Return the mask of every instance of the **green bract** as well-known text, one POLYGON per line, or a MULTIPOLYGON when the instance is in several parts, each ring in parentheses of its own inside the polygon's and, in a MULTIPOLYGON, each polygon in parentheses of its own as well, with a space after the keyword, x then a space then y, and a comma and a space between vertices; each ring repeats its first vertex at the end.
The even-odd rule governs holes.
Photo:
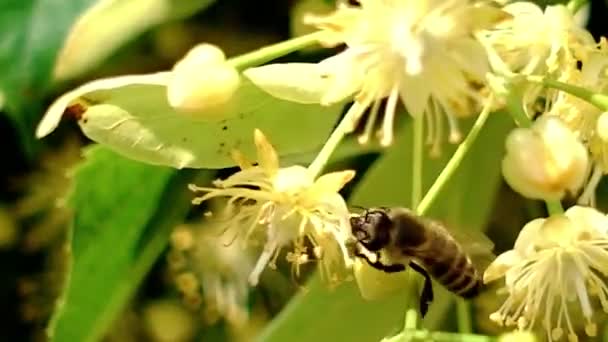
POLYGON ((185 114, 178 112, 169 106, 166 96, 166 84, 172 75, 167 72, 147 75, 127 76, 95 81, 64 95, 53 104, 38 128, 37 136, 44 136, 54 129, 65 109, 75 112, 83 131, 89 138, 114 150, 123 156, 146 163, 181 168, 221 168, 235 165, 231 158, 232 149, 237 149, 248 155, 254 154, 254 149, 248 138, 256 127, 266 133, 281 155, 300 154, 318 149, 329 134, 341 110, 341 106, 322 107, 315 105, 297 104, 272 97, 243 79, 239 88, 229 101, 215 109, 185 114))

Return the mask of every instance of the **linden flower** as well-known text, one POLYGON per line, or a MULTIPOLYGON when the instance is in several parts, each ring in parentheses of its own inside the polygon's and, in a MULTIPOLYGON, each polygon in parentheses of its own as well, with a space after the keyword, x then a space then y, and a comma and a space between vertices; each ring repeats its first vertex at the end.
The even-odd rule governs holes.
POLYGON ((300 265, 309 261, 310 253, 306 250, 305 241, 307 237, 313 247, 312 253, 322 261, 321 265, 325 275, 331 276, 330 270, 339 265, 349 267, 351 262, 346 246, 349 235, 349 212, 343 199, 337 192, 354 177, 354 171, 346 171, 330 173, 314 179, 307 168, 298 165, 279 169, 278 155, 261 131, 256 130, 254 135, 259 165, 253 166, 239 155, 234 156, 242 170, 223 180, 214 181, 216 188, 198 187, 192 186, 192 190, 206 192, 206 194, 194 200, 195 205, 214 198, 223 197, 229 198, 223 216, 227 218, 226 231, 235 234, 245 234, 244 241, 254 237, 256 233, 265 233, 265 241, 263 251, 249 277, 249 282, 255 286, 263 269, 269 264, 273 266, 282 248, 290 242, 294 243, 294 250, 286 256, 288 261, 292 263, 297 274, 300 265))
POLYGON ((547 333, 549 341, 558 340, 566 333, 569 341, 579 341, 575 332, 584 322, 584 331, 589 336, 596 336, 597 327, 593 317, 594 312, 590 296, 598 297, 603 310, 608 312, 608 288, 604 277, 608 275, 608 217, 592 208, 576 206, 567 210, 565 214, 531 221, 521 231, 513 249, 502 254, 489 266, 484 275, 485 284, 505 276, 505 291, 509 296, 498 311, 489 317, 500 324, 517 325, 521 330, 531 328, 540 322, 547 333), (583 323, 578 318, 585 318, 583 323))
POLYGON ((544 12, 539 6, 531 2, 515 2, 505 6, 503 10, 512 15, 512 19, 501 22, 493 29, 484 31, 480 36, 490 55, 493 69, 505 74, 512 72, 517 72, 525 74, 542 74, 556 71, 569 66, 575 57, 582 58, 589 46, 593 46, 595 42, 591 34, 583 28, 578 26, 572 13, 564 5, 547 6, 544 12))
MULTIPOLYGON (((608 125, 608 115, 592 104, 575 96, 562 92, 557 92, 548 99, 549 105, 548 115, 554 115, 560 117, 589 149, 594 166, 593 172, 588 181, 585 189, 579 200, 580 203, 593 205, 595 200, 595 191, 603 174, 608 173, 608 125)), ((580 70, 573 68, 561 76, 559 81, 584 88, 594 92, 603 94, 608 91, 608 79, 607 75, 608 59, 608 43, 605 38, 602 38, 595 49, 587 54, 580 70)))
POLYGON ((379 133, 381 145, 390 145, 393 140, 393 126, 399 98, 412 116, 426 115, 429 128, 429 140, 437 151, 443 135, 441 115, 445 115, 449 121, 449 140, 456 143, 461 137, 456 118, 472 114, 475 109, 471 106, 482 99, 475 82, 482 83, 489 68, 484 48, 473 36, 479 30, 489 28, 505 16, 503 11, 484 5, 474 5, 466 0, 384 0, 359 0, 359 7, 342 3, 333 14, 324 17, 308 16, 305 21, 316 26, 325 34, 319 39, 325 46, 348 45, 346 50, 317 64, 301 63, 273 64, 247 70, 244 74, 262 89, 279 98, 304 103, 319 103, 326 106, 338 103, 354 95, 354 103, 347 114, 350 119, 350 132, 354 129, 366 111, 370 109, 364 132, 360 137, 361 144, 369 141, 383 100, 387 99, 384 111, 382 127, 379 133))
POLYGON ((210 318, 224 317, 227 321, 235 326, 243 326, 247 321, 249 317, 247 305, 248 299, 248 277, 253 267, 253 260, 248 250, 244 250, 238 243, 223 243, 217 240, 221 233, 220 226, 215 222, 207 220, 192 224, 185 224, 176 228, 172 235, 172 249, 169 260, 172 267, 177 274, 176 282, 183 294, 186 303, 193 304, 201 303, 199 288, 202 289, 205 311, 210 318))

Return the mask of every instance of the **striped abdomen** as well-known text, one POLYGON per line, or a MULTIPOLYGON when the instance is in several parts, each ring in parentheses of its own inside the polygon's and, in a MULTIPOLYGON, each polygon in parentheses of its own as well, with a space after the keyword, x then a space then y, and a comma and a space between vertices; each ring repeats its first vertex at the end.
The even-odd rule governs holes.
POLYGON ((403 256, 410 257, 421 266, 437 281, 452 292, 462 297, 469 298, 478 294, 483 283, 482 278, 469 258, 460 245, 440 223, 429 220, 402 216, 398 218, 394 217, 397 223, 402 225, 394 237, 395 246, 399 246, 403 256))

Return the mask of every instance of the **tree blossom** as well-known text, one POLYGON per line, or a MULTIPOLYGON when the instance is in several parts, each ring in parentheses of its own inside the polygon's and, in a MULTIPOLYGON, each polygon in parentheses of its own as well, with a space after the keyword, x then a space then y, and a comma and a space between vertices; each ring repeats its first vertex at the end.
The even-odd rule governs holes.
MULTIPOLYGON (((560 117, 589 149, 594 170, 580 199, 582 204, 593 204, 595 200, 595 191, 602 175, 608 172, 608 125, 608 115, 592 104, 582 99, 564 92, 556 92, 548 101, 548 115, 554 115, 560 117)), ((576 86, 582 87, 594 92, 604 94, 608 89, 608 79, 607 74, 608 68, 608 43, 603 37, 595 48, 587 53, 586 58, 582 63, 581 69, 573 68, 560 77, 560 81, 576 86)))
POLYGON ((199 222, 180 225, 171 233, 172 249, 169 255, 169 264, 176 275, 176 282, 183 294, 185 302, 191 304, 201 303, 200 290, 202 290, 205 312, 210 319, 221 317, 225 318, 228 322, 236 327, 241 327, 246 323, 249 317, 248 310, 248 277, 255 264, 249 249, 242 249, 237 240, 232 243, 224 243, 218 238, 221 234, 221 225, 211 220, 207 219, 199 222))
POLYGON ((227 234, 244 234, 243 240, 253 239, 262 232, 265 241, 263 251, 249 277, 249 282, 253 285, 257 285, 260 274, 268 264, 273 265, 283 247, 290 243, 294 243, 294 250, 287 255, 287 259, 293 264, 296 274, 300 265, 310 261, 312 255, 319 259, 322 270, 329 280, 335 275, 334 271, 352 264, 346 245, 350 237, 349 212, 344 200, 338 192, 345 184, 353 178, 355 173, 350 170, 325 174, 314 180, 307 168, 297 165, 281 168, 274 148, 260 130, 255 130, 255 140, 259 164, 254 166, 237 152, 234 156, 242 170, 225 179, 214 181, 215 188, 191 186, 193 190, 206 193, 194 200, 195 205, 214 198, 229 198, 221 219, 226 219, 225 228, 227 234), (306 238, 312 244, 313 250, 308 252, 305 245, 306 238))
POLYGON ((578 341, 576 330, 583 324, 586 335, 594 337, 597 333, 591 296, 598 298, 602 309, 608 313, 608 287, 604 279, 608 274, 608 217, 592 208, 576 206, 567 210, 565 214, 532 220, 524 226, 518 237, 513 249, 502 254, 489 266, 484 275, 485 283, 505 277, 504 291, 508 296, 503 305, 489 317, 500 324, 516 325, 521 329, 529 329, 540 323, 547 333, 549 341, 559 340, 565 333, 570 341, 578 341))
POLYGON ((387 100, 383 115, 382 127, 379 133, 381 145, 390 145, 393 140, 393 126, 399 98, 412 116, 426 115, 430 141, 436 151, 443 136, 442 115, 446 116, 449 124, 449 139, 453 142, 459 141, 461 135, 456 118, 473 114, 482 97, 479 91, 489 67, 485 49, 473 36, 481 29, 488 29, 508 15, 498 9, 484 4, 475 4, 466 0, 429 0, 419 1, 397 0, 360 0, 358 7, 342 3, 333 14, 325 16, 308 16, 305 21, 320 28, 324 34, 320 40, 327 47, 346 43, 347 49, 318 63, 300 63, 272 64, 247 70, 243 73, 257 85, 274 96, 297 102, 331 105, 354 96, 354 103, 347 114, 352 121, 352 131, 369 108, 369 114, 364 132, 360 137, 360 143, 368 142, 378 117, 382 101, 387 100))

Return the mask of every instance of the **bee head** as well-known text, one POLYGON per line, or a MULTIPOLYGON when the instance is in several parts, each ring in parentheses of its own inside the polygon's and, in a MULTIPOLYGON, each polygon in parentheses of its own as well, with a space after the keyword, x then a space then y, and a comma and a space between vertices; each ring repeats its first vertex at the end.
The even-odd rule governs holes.
POLYGON ((386 246, 390 241, 390 234, 391 220, 386 211, 381 209, 370 209, 365 212, 365 214, 351 217, 350 221, 352 233, 357 240, 359 242, 370 251, 377 251, 386 246))

